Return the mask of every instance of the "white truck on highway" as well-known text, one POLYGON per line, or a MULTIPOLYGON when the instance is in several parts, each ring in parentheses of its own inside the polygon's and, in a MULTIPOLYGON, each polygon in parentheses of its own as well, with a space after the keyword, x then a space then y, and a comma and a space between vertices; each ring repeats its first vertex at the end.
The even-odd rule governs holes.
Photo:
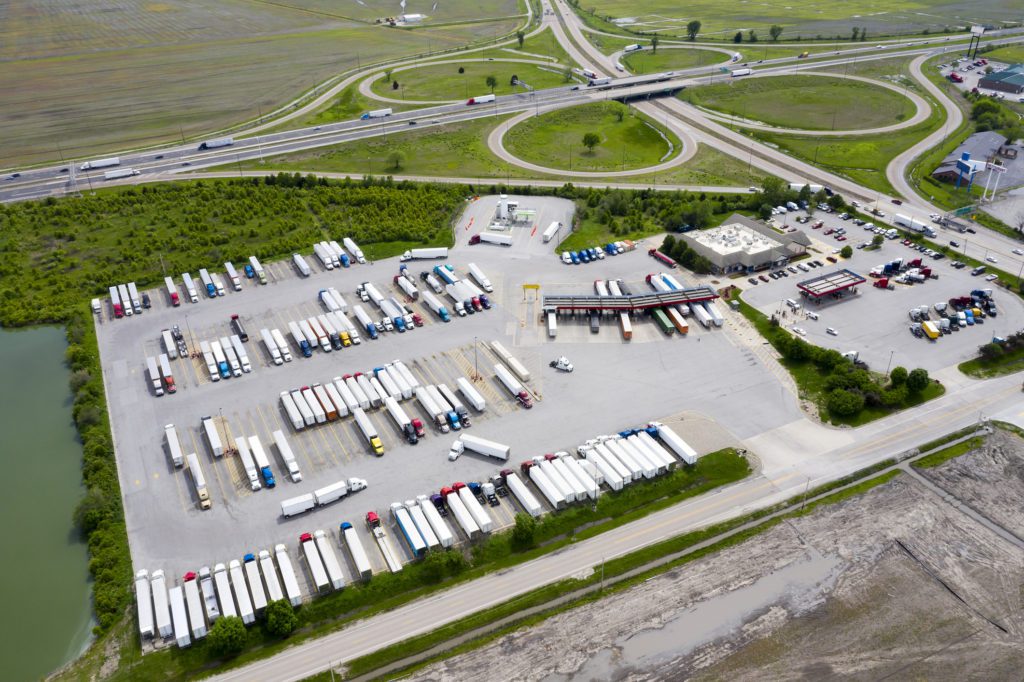
POLYGON ((79 171, 85 171, 118 166, 121 162, 119 157, 110 157, 110 158, 88 161, 81 165, 79 171))

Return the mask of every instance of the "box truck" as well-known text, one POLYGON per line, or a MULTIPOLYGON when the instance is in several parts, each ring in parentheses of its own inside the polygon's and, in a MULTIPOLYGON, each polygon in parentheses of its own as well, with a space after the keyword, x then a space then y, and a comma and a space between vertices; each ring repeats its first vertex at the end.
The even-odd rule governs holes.
POLYGON ((212 505, 204 475, 201 469, 198 457, 196 453, 190 453, 187 458, 189 473, 193 483, 201 509, 210 509, 212 505))
POLYGON ((302 594, 291 561, 284 544, 279 544, 275 546, 275 556, 280 571, 285 593, 289 601, 293 607, 297 607, 301 605, 302 599, 302 594))
POLYGON ((357 533, 351 524, 343 521, 340 525, 340 533, 343 538, 351 556, 356 570, 356 574, 360 580, 369 580, 372 576, 372 567, 357 533))

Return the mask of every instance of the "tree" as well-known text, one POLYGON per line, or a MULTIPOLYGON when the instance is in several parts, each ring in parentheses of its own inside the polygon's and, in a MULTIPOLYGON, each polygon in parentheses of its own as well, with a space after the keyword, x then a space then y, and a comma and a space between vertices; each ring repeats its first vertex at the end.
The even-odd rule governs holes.
POLYGON ((930 378, 926 369, 918 368, 911 371, 908 376, 906 381, 906 385, 909 391, 913 393, 918 393, 924 390, 930 384, 930 378))
POLYGON ((827 199, 827 204, 834 210, 839 210, 845 207, 846 204, 844 198, 836 193, 827 199))
POLYGON ((464 74, 465 72, 465 68, 462 66, 460 66, 458 70, 459 75, 460 74, 464 74))
POLYGON ((392 69, 388 69, 384 71, 384 78, 385 82, 390 82, 392 77, 392 69))
POLYGON ((1002 345, 992 342, 979 347, 979 353, 982 358, 988 360, 993 360, 1003 355, 1004 353, 1004 349, 1002 345))
POLYGON ((518 30, 516 36, 518 43, 519 49, 523 49, 525 38, 525 34, 523 30, 518 30))
POLYGON ((517 85, 517 84, 519 80, 517 75, 513 74, 510 79, 510 85, 513 86, 517 85))
POLYGON ((616 121, 621 123, 624 119, 625 114, 627 109, 627 105, 623 105, 619 104, 621 105, 615 107, 614 112, 615 118, 616 116, 616 121))
POLYGON ((240 617, 234 616, 226 616, 218 619, 210 629, 207 636, 209 645, 215 654, 224 657, 230 657, 239 654, 245 646, 247 637, 246 629, 240 617))
POLYGON ((659 41, 659 37, 655 35, 651 38, 651 42, 652 54, 656 54, 659 41))
POLYGON ((783 27, 779 25, 772 25, 769 30, 769 34, 773 42, 778 42, 779 38, 783 32, 783 27))
POLYGON ((688 37, 690 41, 694 41, 699 33, 702 23, 698 20, 692 20, 687 24, 686 28, 688 37))
POLYGON ((861 27, 860 36, 860 41, 862 42, 866 40, 867 32, 866 27, 861 27))
POLYGON ((398 90, 400 86, 399 82, 396 80, 392 82, 392 87, 393 91, 398 90))
POLYGON ((871 244, 874 246, 881 246, 884 242, 884 238, 881 234, 877 234, 873 236, 871 244))
POLYGON ((265 612, 266 618, 266 629, 272 635, 284 638, 291 634, 298 625, 298 619, 290 603, 284 599, 272 601, 267 604, 265 612))
POLYGON ((827 401, 827 407, 830 413, 837 416, 851 416, 857 414, 863 409, 865 401, 862 395, 845 389, 837 388, 829 393, 827 401))
POLYGON ((733 43, 738 44, 742 43, 743 37, 742 31, 737 31, 733 38, 733 43))
POLYGON ((857 41, 859 36, 860 30, 858 27, 853 27, 851 30, 851 41, 857 41))
POLYGON ((405 160, 405 154, 399 150, 393 150, 388 156, 389 167, 394 170, 399 170, 402 166, 405 160))
POLYGON ((485 80, 487 87, 491 90, 492 94, 497 84, 497 79, 492 75, 488 75, 485 80))
POLYGON ((758 42, 758 38, 757 34, 755 30, 751 29, 748 33, 748 42, 753 43, 758 42))
POLYGON ((511 535, 511 541, 513 546, 520 550, 527 549, 533 546, 535 542, 536 521, 532 516, 522 513, 517 513, 515 517, 515 523, 511 535))
POLYGON ((852 257, 853 253, 853 248, 849 245, 845 245, 841 250, 839 255, 845 259, 852 257))
POLYGON ((588 132, 583 135, 582 144, 592 153, 595 146, 597 146, 600 142, 600 136, 596 133, 592 132, 588 132))

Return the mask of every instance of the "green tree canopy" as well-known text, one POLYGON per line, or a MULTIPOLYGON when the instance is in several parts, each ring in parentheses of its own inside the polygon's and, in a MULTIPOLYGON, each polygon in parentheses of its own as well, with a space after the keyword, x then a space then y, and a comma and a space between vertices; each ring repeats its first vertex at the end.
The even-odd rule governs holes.
POLYGON ((594 132, 588 132, 583 135, 582 144, 587 147, 588 151, 593 152, 594 147, 600 143, 600 136, 594 132))
POLYGON ((906 384, 908 389, 913 393, 918 393, 924 390, 930 384, 930 378, 926 369, 918 368, 911 371, 907 378, 906 384))
POLYGON ((266 628, 269 633, 275 636, 282 637, 286 637, 294 631, 298 624, 298 619, 289 601, 285 599, 281 599, 269 602, 265 610, 266 624, 266 628))
POLYGON ((245 646, 247 638, 247 633, 241 618, 234 616, 226 616, 218 619, 209 630, 208 637, 208 643, 215 654, 224 657, 230 657, 239 654, 245 646))
POLYGON ((694 41, 699 33, 702 23, 698 20, 691 20, 687 25, 687 33, 689 40, 694 41))

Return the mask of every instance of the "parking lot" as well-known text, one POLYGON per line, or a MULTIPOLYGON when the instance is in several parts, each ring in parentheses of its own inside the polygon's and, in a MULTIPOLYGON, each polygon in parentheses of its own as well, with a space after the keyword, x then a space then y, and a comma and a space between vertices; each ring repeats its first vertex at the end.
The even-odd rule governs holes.
POLYGON ((825 267, 787 272, 788 276, 751 285, 744 276, 735 283, 745 290, 744 300, 766 314, 785 313, 784 327, 802 329, 808 342, 844 352, 856 350, 873 370, 884 372, 887 366, 923 367, 933 372, 954 366, 976 355, 978 346, 988 343, 993 336, 1005 336, 1024 325, 1024 302, 1012 294, 1003 293, 983 276, 971 276, 971 268, 957 269, 951 266, 956 256, 936 260, 903 244, 901 239, 886 239, 880 250, 857 249, 858 245, 870 240, 875 235, 852 222, 839 219, 837 215, 816 211, 811 221, 802 225, 795 222, 793 214, 786 215, 785 225, 802 230, 812 238, 809 260, 819 260, 825 267), (944 302, 954 296, 969 296, 972 289, 993 288, 999 315, 933 341, 910 334, 910 308, 944 302), (796 283, 847 267, 868 280, 857 288, 857 293, 837 300, 827 299, 819 305, 800 297, 796 283), (871 268, 901 257, 906 262, 918 257, 940 277, 915 285, 895 284, 892 291, 872 287, 875 280, 868 276, 871 268), (833 252, 848 244, 855 248, 851 259, 843 259, 833 252), (847 241, 836 241, 835 234, 825 235, 828 229, 846 228, 847 241), (793 313, 784 302, 788 297, 804 305, 804 311, 793 313), (808 319, 805 310, 818 313, 819 320, 808 319), (827 256, 837 258, 836 265, 826 261, 827 256), (820 228, 811 229, 818 220, 825 224, 820 228), (835 336, 826 332, 827 328, 835 329, 835 336))
MULTIPOLYGON (((397 258, 326 273, 309 255, 313 275, 302 279, 288 261, 266 264, 270 282, 266 287, 245 280, 242 291, 172 309, 162 288, 149 291, 155 306, 140 316, 114 321, 106 305, 98 321, 98 334, 133 557, 136 568, 162 568, 173 576, 284 542, 294 552, 299 534, 323 527, 337 540, 337 525, 345 520, 362 530, 364 513, 374 509, 390 524, 389 504, 431 494, 456 481, 481 481, 532 456, 574 448, 587 439, 657 419, 671 419, 676 430, 704 453, 801 418, 795 399, 780 388, 775 368, 766 368, 756 350, 736 336, 734 313, 725 311, 726 328, 706 330, 693 323, 689 335, 664 337, 649 320, 635 320, 633 341, 624 342, 617 323, 608 317, 594 335, 584 319, 561 318, 558 337, 549 341, 542 319, 540 297, 547 293, 592 293, 594 279, 623 278, 637 291, 647 290, 643 277, 661 269, 641 245, 636 251, 587 265, 565 266, 559 260, 541 234, 552 219, 571 225, 571 202, 523 196, 520 203, 537 209, 534 221, 508 229, 513 246, 465 245, 477 225, 490 219, 497 198, 485 197, 472 203, 455 227, 458 242, 448 261, 463 276, 470 261, 485 270, 494 288, 493 309, 444 323, 418 302, 410 303, 426 324, 404 334, 390 333, 353 347, 303 358, 293 349, 293 362, 272 366, 258 334, 261 327, 276 327, 286 334, 287 321, 323 312, 316 293, 327 285, 337 288, 352 306, 358 284, 371 280, 386 296, 400 294, 390 281, 398 271, 397 258), (383 440, 385 456, 373 457, 350 417, 294 432, 280 405, 279 392, 374 368, 401 358, 422 383, 447 382, 481 373, 476 385, 488 403, 485 413, 473 415, 471 433, 512 445, 509 465, 470 454, 449 463, 447 453, 455 435, 429 430, 417 445, 406 444, 385 412, 367 412, 383 440), (178 393, 155 398, 145 380, 145 356, 161 352, 160 330, 179 324, 193 351, 200 341, 230 334, 229 317, 239 314, 251 339, 246 345, 254 370, 237 378, 212 382, 201 358, 172 360, 178 393), (214 458, 200 432, 200 418, 213 416, 226 446, 238 435, 259 437, 278 480, 277 488, 252 491, 238 457, 214 458), (502 341, 532 373, 528 388, 536 400, 533 410, 522 410, 494 377, 495 357, 488 342, 502 341), (280 516, 280 502, 350 476, 366 479, 368 489, 290 520, 280 516), (187 473, 173 468, 163 442, 163 425, 175 423, 185 451, 199 454, 212 498, 212 510, 200 511, 187 473), (287 481, 270 434, 283 429, 304 475, 300 484, 287 481), (548 368, 548 361, 565 354, 577 367, 571 375, 548 368), (523 284, 540 284, 540 292, 523 288, 523 284), (738 395, 747 407, 735 410, 738 395)), ((510 497, 491 512, 497 528, 511 524, 518 507, 510 497)), ((377 570, 386 569, 367 532, 363 541, 377 570)), ((413 275, 434 266, 439 260, 409 263, 413 275)), ((409 557, 393 526, 389 532, 392 546, 409 557)), ((403 404, 410 416, 426 417, 414 401, 403 404)))

